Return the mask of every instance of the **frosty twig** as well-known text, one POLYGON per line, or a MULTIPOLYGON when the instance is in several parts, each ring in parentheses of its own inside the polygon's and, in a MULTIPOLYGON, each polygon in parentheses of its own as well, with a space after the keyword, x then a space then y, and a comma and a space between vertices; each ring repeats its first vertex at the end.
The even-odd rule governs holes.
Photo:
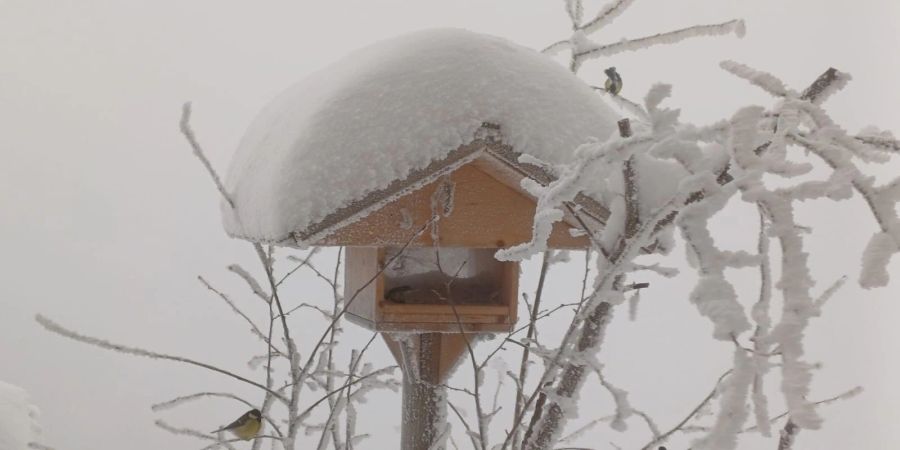
POLYGON ((183 357, 164 354, 138 348, 113 343, 105 340, 83 335, 65 328, 42 315, 38 314, 35 319, 39 324, 49 331, 71 339, 77 341, 109 350, 117 352, 156 359, 170 360, 200 367, 222 374, 256 387, 268 392, 283 402, 287 402, 287 399, 277 392, 272 390, 261 384, 229 371, 201 362, 191 359, 183 357))
POLYGON ((235 207, 234 202, 224 186, 219 176, 213 168, 210 162, 203 151, 197 139, 195 134, 190 125, 190 121, 192 110, 192 106, 190 102, 185 102, 182 108, 182 114, 180 122, 180 130, 191 146, 194 154, 201 162, 207 171, 223 199, 228 203, 231 208, 235 207))

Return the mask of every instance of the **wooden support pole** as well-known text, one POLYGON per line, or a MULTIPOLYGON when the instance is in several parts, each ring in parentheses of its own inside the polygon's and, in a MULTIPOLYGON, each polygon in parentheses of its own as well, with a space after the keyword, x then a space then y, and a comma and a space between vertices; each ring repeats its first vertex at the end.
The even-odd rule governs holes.
POLYGON ((439 439, 445 425, 447 409, 445 388, 441 386, 441 382, 438 371, 440 348, 440 335, 436 333, 423 333, 411 338, 419 341, 417 345, 408 345, 404 352, 405 361, 402 400, 402 421, 401 450, 427 450, 433 448, 433 444, 439 439))
POLYGON ((465 341, 462 334, 442 333, 412 333, 395 335, 383 334, 385 341, 402 368, 404 376, 402 398, 401 450, 442 450, 446 447, 434 445, 442 436, 446 429, 447 413, 447 393, 443 384, 465 350, 465 341))

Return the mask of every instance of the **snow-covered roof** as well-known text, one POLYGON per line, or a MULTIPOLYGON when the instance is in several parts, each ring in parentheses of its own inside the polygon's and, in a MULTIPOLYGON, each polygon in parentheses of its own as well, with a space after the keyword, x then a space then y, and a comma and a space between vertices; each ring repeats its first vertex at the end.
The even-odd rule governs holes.
POLYGON ((374 44, 353 53, 286 90, 261 111, 246 133, 233 158, 224 184, 236 207, 223 203, 223 222, 229 235, 257 241, 279 242, 323 221, 330 214, 390 185, 449 157, 454 150, 473 141, 476 133, 485 122, 501 126, 503 139, 517 153, 529 154, 549 163, 568 162, 575 148, 593 136, 603 140, 615 129, 616 115, 587 85, 551 58, 503 39, 458 29, 441 29, 416 32, 374 44))
POLYGON ((32 405, 26 391, 16 386, 0 381, 0 449, 9 450, 25 450, 32 447, 28 445, 36 441, 40 434, 40 428, 37 421, 39 414, 38 409, 32 405))

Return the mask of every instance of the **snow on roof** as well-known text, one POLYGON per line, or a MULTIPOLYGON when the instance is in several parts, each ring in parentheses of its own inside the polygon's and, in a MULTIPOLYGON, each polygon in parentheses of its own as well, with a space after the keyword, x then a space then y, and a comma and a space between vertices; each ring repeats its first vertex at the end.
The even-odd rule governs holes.
POLYGON ((223 201, 223 222, 229 235, 257 241, 278 242, 319 222, 333 212, 443 158, 461 146, 472 142, 476 131, 486 122, 501 125, 503 140, 515 150, 554 164, 568 161, 576 147, 592 137, 604 139, 615 129, 616 115, 587 85, 549 57, 504 39, 457 29, 424 30, 374 44, 353 53, 286 90, 263 109, 245 134, 233 158, 225 184, 235 206, 234 211, 223 201))
POLYGON ((26 391, 16 386, 0 381, 0 449, 7 450, 26 450, 39 436, 40 428, 37 422, 38 410, 30 402, 26 391))

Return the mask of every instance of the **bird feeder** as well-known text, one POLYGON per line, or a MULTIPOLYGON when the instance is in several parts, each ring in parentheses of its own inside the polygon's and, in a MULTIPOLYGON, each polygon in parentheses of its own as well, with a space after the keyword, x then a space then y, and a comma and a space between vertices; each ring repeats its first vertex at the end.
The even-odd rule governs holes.
MULTIPOLYGON (((593 138, 605 139, 615 128, 616 116, 589 87, 548 57, 501 39, 458 30, 431 30, 382 42, 354 53, 285 92, 264 109, 243 138, 224 185, 234 203, 222 206, 225 229, 231 236, 269 244, 294 247, 341 246, 345 248, 344 318, 382 334, 404 372, 403 450, 434 449, 445 413, 444 383, 469 342, 468 334, 508 332, 516 325, 519 291, 519 262, 496 260, 497 250, 531 241, 536 203, 534 188, 554 182, 553 164, 570 163, 578 146, 593 138)), ((603 226, 608 213, 592 198, 581 195, 565 205, 564 218, 555 223, 546 246, 556 249, 587 249, 588 235, 603 226)))
MULTIPOLYGON (((386 332, 509 332, 517 322, 519 262, 494 259, 496 250, 527 242, 531 239, 535 200, 520 187, 523 179, 544 184, 553 178, 539 167, 517 162, 518 155, 510 146, 503 144, 498 125, 485 124, 472 142, 456 149, 449 158, 438 161, 381 191, 374 192, 354 205, 354 209, 378 204, 377 210, 335 231, 320 241, 318 245, 340 245, 346 248, 345 288, 348 298, 355 297, 348 307, 348 319, 372 330, 386 332), (463 164, 452 164, 460 159, 469 160, 463 164)), ((551 249, 586 249, 588 242, 575 217, 570 216, 568 221, 556 222, 548 244, 551 249)), ((595 227, 604 221, 605 213, 599 205, 586 198, 576 205, 581 221, 595 227)), ((344 222, 346 217, 335 217, 329 220, 336 223, 344 222)))

